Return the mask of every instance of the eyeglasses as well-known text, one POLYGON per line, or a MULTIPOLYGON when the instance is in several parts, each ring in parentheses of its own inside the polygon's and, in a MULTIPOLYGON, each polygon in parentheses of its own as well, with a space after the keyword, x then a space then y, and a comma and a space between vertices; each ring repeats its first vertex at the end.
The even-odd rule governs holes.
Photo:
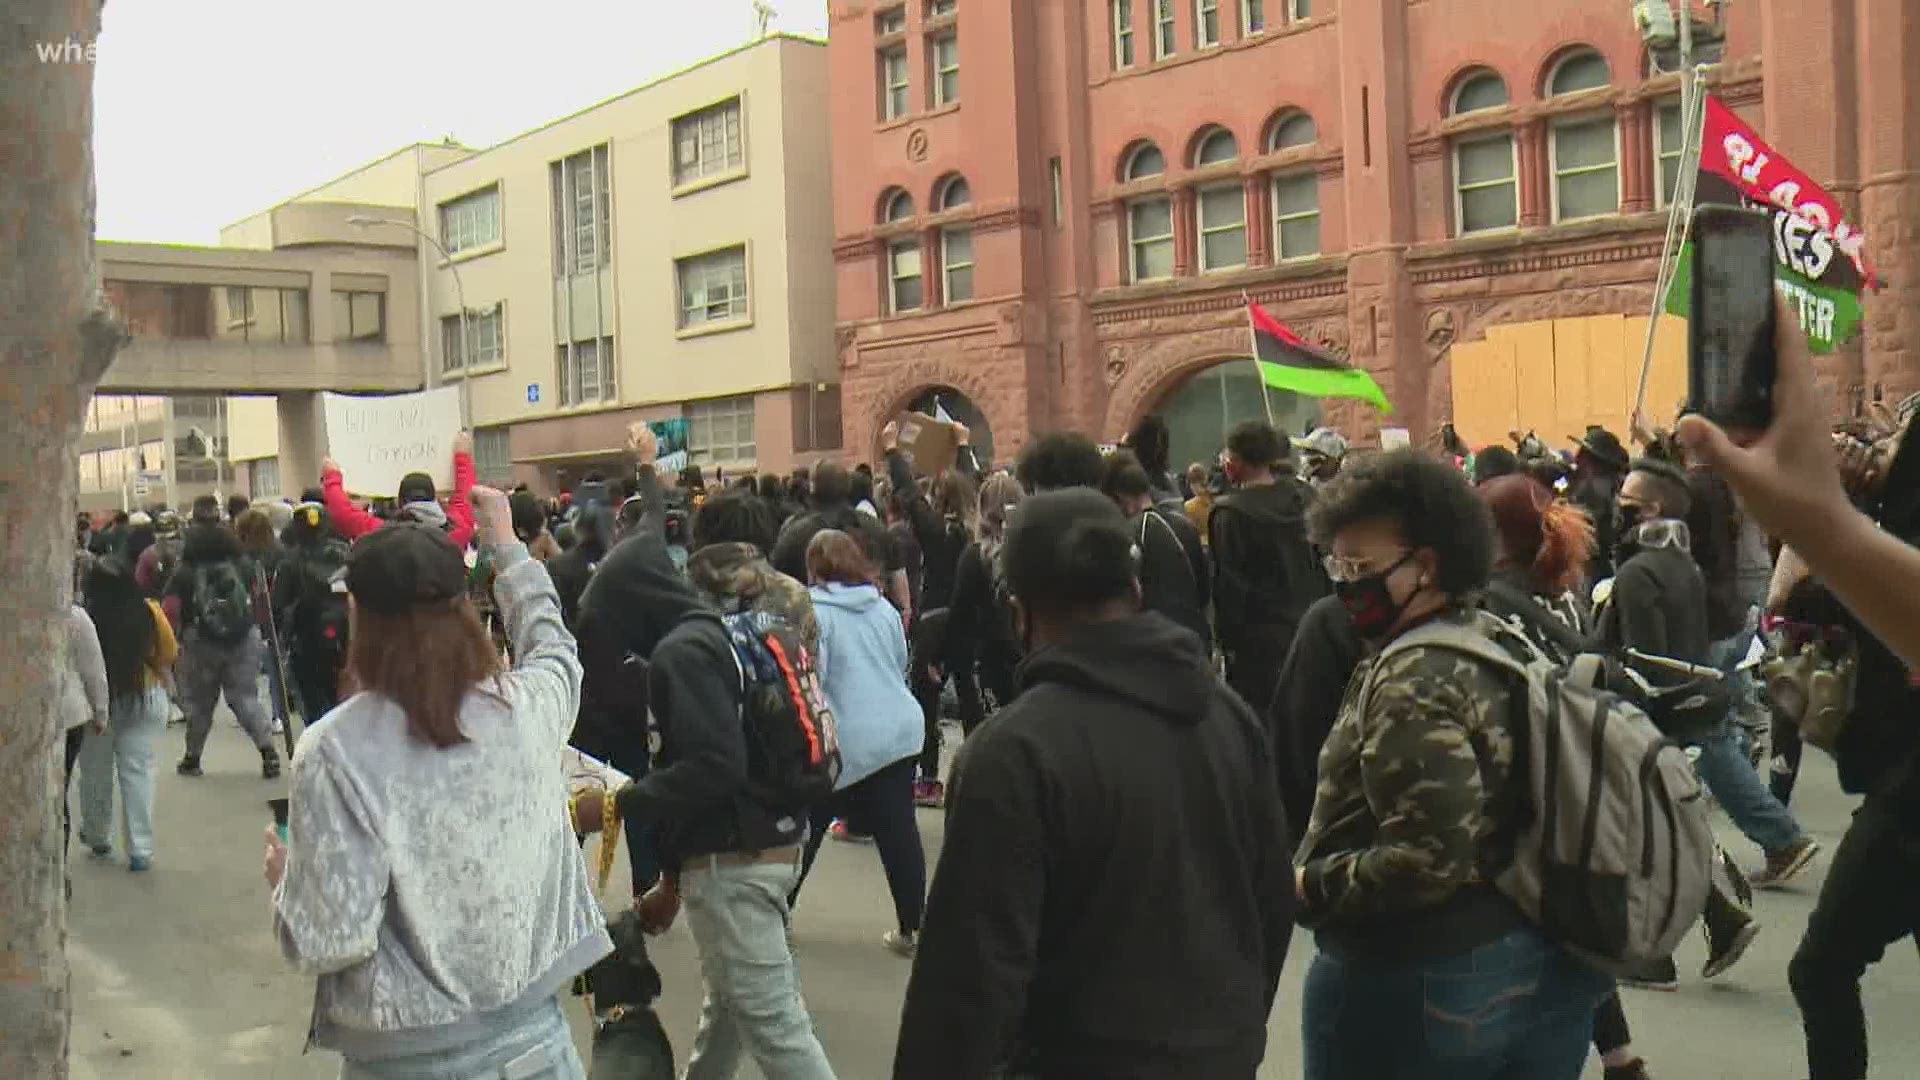
POLYGON ((1410 550, 1401 555, 1395 562, 1379 571, 1372 570, 1367 560, 1329 555, 1324 560, 1325 570, 1333 582, 1350 582, 1377 576, 1382 577, 1391 574, 1412 559, 1415 552, 1410 550))

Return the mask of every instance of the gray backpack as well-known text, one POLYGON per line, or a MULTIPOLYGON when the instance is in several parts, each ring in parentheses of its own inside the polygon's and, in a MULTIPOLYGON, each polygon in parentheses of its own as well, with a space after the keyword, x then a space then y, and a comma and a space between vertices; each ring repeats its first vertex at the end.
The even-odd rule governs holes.
POLYGON ((1472 656, 1509 673, 1526 686, 1524 717, 1516 698, 1514 791, 1495 794, 1516 809, 1511 862, 1494 877, 1494 884, 1552 938, 1597 969, 1623 975, 1650 961, 1669 957, 1703 912, 1716 855, 1701 784, 1686 754, 1630 702, 1603 689, 1600 657, 1581 654, 1563 668, 1544 655, 1520 631, 1481 611, 1474 627, 1443 619, 1412 630, 1389 645, 1383 656, 1418 646, 1445 648, 1472 656))

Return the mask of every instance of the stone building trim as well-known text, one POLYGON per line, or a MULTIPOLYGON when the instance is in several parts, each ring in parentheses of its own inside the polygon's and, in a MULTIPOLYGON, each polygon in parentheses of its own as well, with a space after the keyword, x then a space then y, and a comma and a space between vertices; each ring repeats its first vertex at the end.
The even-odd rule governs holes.
MULTIPOLYGON (((1410 281, 1416 286, 1502 275, 1573 269, 1581 267, 1659 258, 1664 247, 1660 240, 1614 243, 1596 248, 1586 248, 1572 251, 1505 254, 1478 254, 1466 252, 1440 252, 1427 258, 1460 259, 1445 265, 1410 269, 1410 281)), ((1411 255, 1410 262, 1420 257, 1411 255)))
POLYGON ((1241 292, 1222 292, 1201 296, 1175 298, 1131 306, 1095 307, 1093 314, 1094 326, 1099 327, 1149 319, 1196 315, 1239 308, 1249 299, 1264 304, 1277 304, 1341 296, 1347 289, 1344 273, 1327 280, 1284 286, 1253 286, 1241 292))

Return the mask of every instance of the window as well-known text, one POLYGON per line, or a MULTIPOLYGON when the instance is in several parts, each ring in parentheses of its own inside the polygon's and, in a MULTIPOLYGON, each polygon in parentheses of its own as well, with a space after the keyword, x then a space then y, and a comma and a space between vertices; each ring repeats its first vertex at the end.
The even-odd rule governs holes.
POLYGON ((1464 80, 1456 91, 1451 112, 1455 115, 1502 107, 1508 104, 1509 98, 1504 82, 1498 75, 1491 72, 1482 71, 1464 80))
MULTIPOLYGON (((974 263, 970 228, 963 226, 949 226, 941 230, 940 236, 944 301, 949 304, 973 299, 973 275, 974 263)), ((938 210, 951 210, 966 206, 970 201, 970 189, 964 177, 954 176, 947 180, 940 190, 936 205, 938 210)))
POLYGON ((936 199, 936 211, 945 211, 958 209, 971 203, 970 187, 964 177, 955 175, 949 178, 942 184, 936 199))
POLYGON ((932 19, 955 15, 957 11, 957 0, 929 0, 928 9, 928 18, 932 19))
MULTIPOLYGON (((1617 213, 1620 201, 1616 123, 1611 111, 1604 115, 1555 120, 1549 145, 1553 178, 1553 220, 1558 223, 1617 213)), ((1549 79, 1550 94, 1558 96, 1606 87, 1611 79, 1604 60, 1595 52, 1581 51, 1557 63, 1549 79)))
POLYGON ((952 33, 931 38, 931 49, 933 68, 933 91, 935 108, 957 102, 960 98, 959 75, 959 58, 957 36, 952 33))
POLYGON ((883 221, 887 223, 895 223, 909 219, 915 214, 912 196, 903 190, 896 189, 884 202, 883 221))
POLYGON ((746 249, 743 245, 676 261, 680 298, 679 329, 686 329, 746 319, 749 315, 747 284, 746 249))
POLYGON ((1204 48, 1216 46, 1220 43, 1220 33, 1218 8, 1219 0, 1195 0, 1195 25, 1196 47, 1204 48))
POLYGON ((674 184, 679 186, 739 169, 745 164, 741 128, 741 101, 737 97, 730 100, 673 120, 674 160, 674 184))
POLYGON ((1114 65, 1116 69, 1130 68, 1135 62, 1135 48, 1133 24, 1133 0, 1112 0, 1111 8, 1114 49, 1114 65))
POLYGON ((282 495, 279 462, 278 457, 270 457, 255 460, 249 464, 249 496, 255 500, 276 499, 282 495))
POLYGON ((889 310, 893 313, 901 313, 920 309, 924 304, 924 292, 920 243, 916 240, 898 240, 888 246, 889 310))
POLYGON ((875 20, 876 35, 881 36, 903 33, 906 28, 906 15, 904 6, 896 6, 877 13, 875 20))
POLYGON ((1664 208, 1674 200, 1685 155, 1686 132, 1679 101, 1659 103, 1656 110, 1655 153, 1660 175, 1659 205, 1664 208))
POLYGON ((439 208, 440 241, 448 253, 452 254, 499 242, 501 238, 500 225, 500 188, 496 185, 441 204, 439 208))
POLYGON ((307 291, 300 289, 284 289, 268 287, 223 286, 220 293, 219 306, 224 313, 217 323, 221 340, 246 342, 254 344, 306 344, 309 339, 307 291))
POLYGON ((1288 0, 1288 14, 1290 19, 1294 21, 1306 20, 1312 18, 1312 7, 1311 0, 1288 0))
MULTIPOLYGON (((225 325, 228 330, 242 329, 251 321, 248 289, 244 286, 225 286, 224 291, 224 305, 226 312, 225 325)), ((244 332, 237 335, 244 340, 244 332)))
MULTIPOLYGON (((1131 280, 1137 282, 1169 278, 1173 275, 1174 251, 1172 205, 1170 197, 1160 194, 1132 200, 1128 206, 1128 232, 1131 280)), ((1164 156, 1153 144, 1143 144, 1132 152, 1123 171, 1123 181, 1134 181, 1162 175, 1165 171, 1164 156)))
POLYGON ((335 290, 332 294, 333 338, 334 342, 363 342, 384 340, 384 293, 335 290))
POLYGON ((1215 128, 1200 141, 1195 152, 1195 167, 1201 167, 1231 161, 1237 158, 1237 143, 1231 132, 1221 128, 1215 128))
POLYGON ((1317 140, 1317 128, 1311 117, 1303 112, 1293 112, 1284 116, 1274 123, 1269 133, 1267 152, 1271 153, 1298 147, 1313 145, 1317 140))
POLYGON ((1156 59, 1163 59, 1173 55, 1176 51, 1174 0, 1151 0, 1154 4, 1154 46, 1156 59))
POLYGON ((562 407, 612 401, 615 393, 613 337, 600 337, 557 346, 557 365, 562 407))
POLYGON ((1243 186, 1236 182, 1230 185, 1201 189, 1197 200, 1200 240, 1200 267, 1203 272, 1239 267, 1246 265, 1245 199, 1243 186))
POLYGON ((687 407, 689 456, 691 461, 702 464, 753 464, 757 459, 755 440, 755 397, 745 396, 688 403, 687 407))
POLYGON ((505 490, 512 482, 511 426, 501 425, 474 429, 473 454, 476 475, 479 482, 505 490))
POLYGON ((1064 199, 1062 166, 1060 157, 1056 156, 1049 159, 1049 168, 1053 221, 1056 226, 1062 224, 1064 216, 1064 199))
POLYGON ((608 146, 602 145, 553 163, 551 169, 554 208, 556 276, 591 273, 610 262, 610 223, 611 219, 608 146))
POLYGON ((907 52, 903 46, 883 51, 880 55, 881 79, 881 115, 883 120, 893 120, 906 116, 908 109, 909 79, 907 52))
POLYGON ((1490 137, 1459 141, 1454 148, 1457 230, 1461 235, 1516 227, 1518 220, 1516 162, 1512 135, 1504 132, 1490 137))
POLYGON ((1317 256, 1320 252, 1319 177, 1314 171, 1276 175, 1273 180, 1274 230, 1277 260, 1282 261, 1317 256))
POLYGON ((1245 37, 1262 33, 1266 27, 1264 8, 1264 0, 1241 0, 1242 30, 1245 37))
POLYGON ((488 309, 469 311, 467 315, 467 344, 462 347, 460 317, 456 315, 441 317, 441 331, 444 372, 486 368, 501 365, 503 357, 503 305, 496 304, 488 309))

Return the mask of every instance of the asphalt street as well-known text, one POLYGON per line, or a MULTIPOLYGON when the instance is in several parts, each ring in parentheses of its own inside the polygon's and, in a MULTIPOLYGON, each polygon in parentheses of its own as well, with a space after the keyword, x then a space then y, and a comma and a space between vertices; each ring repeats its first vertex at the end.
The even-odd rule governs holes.
MULTIPOLYGON (((326 1052, 301 1053, 311 1007, 311 982, 290 972, 272 939, 260 866, 267 797, 284 794, 284 781, 262 781, 256 756, 223 708, 198 781, 174 775, 184 728, 169 728, 162 745, 154 868, 147 874, 128 873, 123 852, 105 860, 76 854, 69 948, 74 988, 73 1077, 77 1080, 333 1080, 339 1060, 326 1052)), ((1679 955, 1684 980, 1678 993, 1625 992, 1638 1049, 1659 1078, 1786 1078, 1806 1075, 1799 1020, 1786 984, 1786 968, 1826 867, 1826 855, 1787 891, 1761 894, 1757 910, 1766 927, 1743 963, 1711 985, 1696 977, 1705 949, 1697 935, 1679 955)), ((808 1005, 827 1051, 843 1080, 888 1077, 909 964, 881 947, 892 911, 877 855, 869 848, 829 842, 810 880, 795 918, 795 941, 808 1005)), ((1877 1077, 1906 1078, 1920 1075, 1920 952, 1898 944, 1865 980, 1877 1077)), ((696 956, 683 926, 658 941, 654 954, 667 986, 660 1008, 682 1064, 695 1027, 701 993, 696 956)), ((1299 1077, 1299 990, 1313 950, 1304 934, 1294 948, 1270 1024, 1269 1052, 1260 1080, 1299 1077)), ((1810 750, 1794 810, 1830 853, 1852 809, 1824 756, 1810 750)), ((938 812, 922 810, 919 817, 931 861, 937 856, 943 826, 938 812)), ((1758 861, 1757 851, 1721 820, 1723 840, 1746 862, 1758 861)), ((584 1052, 587 1027, 577 1003, 568 1008, 584 1052)), ((608 895, 625 894, 624 857, 608 895)))

